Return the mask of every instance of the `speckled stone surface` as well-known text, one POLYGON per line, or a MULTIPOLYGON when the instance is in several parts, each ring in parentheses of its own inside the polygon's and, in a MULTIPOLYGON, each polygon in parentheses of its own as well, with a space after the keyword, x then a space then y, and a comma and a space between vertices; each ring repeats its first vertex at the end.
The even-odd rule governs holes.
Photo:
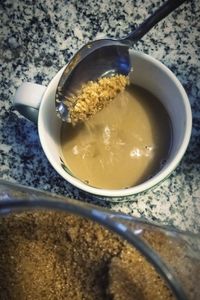
POLYGON ((36 125, 21 116, 12 107, 12 100, 16 89, 24 81, 31 81, 41 84, 46 85, 56 73, 85 42, 101 37, 122 37, 137 25, 141 23, 162 1, 154 0, 104 0, 100 1, 78 0, 49 0, 45 1, 23 0, 1 0, 0 5, 1 12, 0 33, 0 66, 1 70, 0 95, 0 164, 0 177, 9 181, 68 196, 106 206, 110 209, 120 211, 160 223, 173 225, 179 228, 198 232, 200 228, 200 22, 200 1, 188 1, 148 33, 135 47, 138 51, 142 51, 160 60, 174 72, 185 88, 191 103, 193 115, 193 128, 191 140, 186 154, 178 167, 169 178, 147 193, 120 199, 116 203, 92 197, 74 188, 57 174, 47 160, 41 148, 36 125))

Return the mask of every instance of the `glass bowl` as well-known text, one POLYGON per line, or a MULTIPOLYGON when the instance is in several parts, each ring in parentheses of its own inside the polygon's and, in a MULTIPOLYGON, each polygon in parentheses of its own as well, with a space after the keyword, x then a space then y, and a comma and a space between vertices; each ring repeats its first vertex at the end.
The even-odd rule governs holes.
MULTIPOLYGON (((80 201, 52 194, 23 186, 18 185, 1 180, 0 183, 0 214, 3 219, 13 214, 18 215, 25 212, 31 213, 34 211, 57 211, 57 213, 74 215, 85 218, 103 226, 110 232, 117 234, 121 240, 125 241, 140 253, 155 269, 164 280, 176 299, 200 299, 200 291, 198 287, 200 280, 200 236, 189 232, 183 232, 176 229, 158 225, 124 214, 115 212, 80 201)), ((48 228, 49 234, 52 228, 48 228)))

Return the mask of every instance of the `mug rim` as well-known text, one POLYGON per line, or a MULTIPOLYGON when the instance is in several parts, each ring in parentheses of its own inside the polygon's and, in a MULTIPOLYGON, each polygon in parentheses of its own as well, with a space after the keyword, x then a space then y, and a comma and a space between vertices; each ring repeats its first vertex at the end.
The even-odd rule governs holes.
POLYGON ((165 169, 160 171, 151 178, 144 182, 135 186, 129 188, 123 189, 110 189, 98 188, 90 186, 86 184, 80 180, 74 177, 65 171, 60 167, 59 170, 55 161, 50 154, 49 150, 46 146, 43 138, 44 132, 43 126, 39 126, 43 121, 42 112, 43 111, 43 106, 46 101, 48 92, 50 88, 51 89, 54 82, 62 73, 65 67, 65 66, 61 69, 56 74, 53 78, 48 85, 46 90, 43 95, 39 111, 38 119, 38 129, 40 140, 43 150, 49 161, 54 168, 63 178, 74 186, 84 191, 97 196, 110 197, 123 197, 132 195, 144 192, 153 187, 164 180, 174 171, 181 160, 188 146, 190 139, 192 128, 192 113, 190 103, 187 95, 182 85, 178 79, 172 71, 160 61, 149 55, 142 52, 140 52, 130 49, 130 56, 136 56, 140 59, 145 60, 151 63, 155 66, 162 70, 174 82, 179 93, 182 99, 182 103, 184 106, 186 114, 185 123, 185 130, 183 138, 181 144, 177 153, 173 158, 169 165, 165 169))

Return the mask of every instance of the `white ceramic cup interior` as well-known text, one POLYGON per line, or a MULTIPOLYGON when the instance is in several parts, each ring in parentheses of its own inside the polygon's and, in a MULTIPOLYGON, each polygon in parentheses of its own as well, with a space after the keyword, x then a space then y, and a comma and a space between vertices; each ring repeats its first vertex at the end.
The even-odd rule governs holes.
POLYGON ((19 111, 28 118, 32 120, 36 120, 38 114, 38 128, 40 140, 44 151, 49 161, 54 168, 62 177, 73 185, 87 192, 97 195, 111 197, 122 197, 138 193, 146 190, 154 186, 169 176, 171 172, 175 169, 186 151, 190 138, 192 126, 192 117, 190 104, 186 92, 177 78, 170 70, 159 61, 148 55, 130 50, 130 54, 133 70, 130 81, 146 89, 156 96, 163 104, 168 112, 172 123, 173 133, 173 140, 170 154, 165 164, 161 170, 151 178, 141 184, 125 189, 118 189, 114 190, 95 188, 88 185, 72 175, 62 166, 61 157, 62 157, 60 145, 60 134, 61 120, 57 117, 55 109, 55 94, 58 83, 64 68, 61 69, 51 81, 47 87, 31 83, 23 83, 16 92, 14 99, 14 104, 19 111))

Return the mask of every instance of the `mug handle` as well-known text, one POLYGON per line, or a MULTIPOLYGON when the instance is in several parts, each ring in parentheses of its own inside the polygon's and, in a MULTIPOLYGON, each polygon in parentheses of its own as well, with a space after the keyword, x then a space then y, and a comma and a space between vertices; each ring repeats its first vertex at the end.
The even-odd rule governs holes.
POLYGON ((37 124, 39 108, 44 93, 46 89, 46 86, 41 85, 33 83, 25 82, 20 85, 20 86, 17 90, 14 96, 13 103, 14 107, 24 116, 28 119, 37 124))

